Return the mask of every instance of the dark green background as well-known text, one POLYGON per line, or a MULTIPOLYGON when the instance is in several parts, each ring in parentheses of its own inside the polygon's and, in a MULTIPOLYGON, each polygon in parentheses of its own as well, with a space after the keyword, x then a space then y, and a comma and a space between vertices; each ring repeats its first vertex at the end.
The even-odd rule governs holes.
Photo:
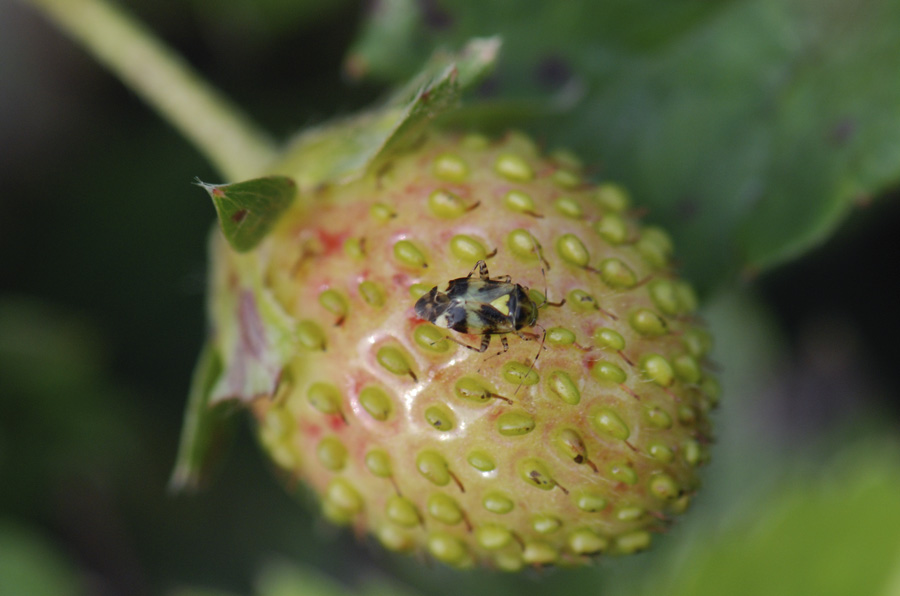
POLYGON ((720 2, 626 3, 398 2, 411 16, 388 33, 368 23, 366 8, 354 2, 122 2, 276 136, 284 138, 299 128, 361 108, 412 73, 441 42, 456 47, 470 36, 502 32, 507 43, 495 74, 473 95, 487 106, 477 116, 492 126, 517 125, 550 147, 569 145, 583 154, 594 172, 626 182, 654 220, 679 230, 675 235, 686 273, 703 288, 726 389, 713 463, 696 506, 651 553, 578 571, 547 570, 512 577, 484 572, 462 574, 390 555, 326 524, 283 491, 245 429, 213 486, 197 496, 170 497, 165 487, 174 457, 189 376, 204 335, 205 243, 215 213, 204 192, 191 184, 195 177, 217 182, 217 174, 185 141, 81 51, 21 3, 0 0, 0 487, 0 593, 157 594, 188 587, 244 594, 317 594, 310 568, 334 577, 348 590, 382 580, 420 594, 737 594, 885 594, 887 576, 900 577, 898 342, 897 261, 900 79, 899 2, 869 0, 850 13, 835 2, 720 2), (361 83, 341 73, 348 51, 368 58, 371 77, 361 83), (760 91, 760 80, 779 86, 776 94, 760 91), (581 89, 573 104, 559 90, 581 89))

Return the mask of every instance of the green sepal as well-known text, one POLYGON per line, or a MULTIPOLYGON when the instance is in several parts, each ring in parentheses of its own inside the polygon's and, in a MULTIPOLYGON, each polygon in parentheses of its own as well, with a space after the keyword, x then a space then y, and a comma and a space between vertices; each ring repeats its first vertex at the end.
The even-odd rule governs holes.
POLYGON ((192 379, 175 466, 168 485, 172 492, 194 491, 202 487, 230 444, 235 432, 235 406, 228 402, 211 403, 212 389, 223 372, 222 361, 211 341, 207 341, 199 357, 192 379))
POLYGON ((437 52, 420 72, 381 106, 352 117, 327 124, 301 133, 287 148, 282 159, 271 169, 275 172, 290 176, 296 181, 301 195, 323 185, 348 183, 363 176, 415 141, 428 124, 457 105, 463 92, 481 80, 492 68, 500 46, 499 38, 471 39, 460 52, 453 54, 437 52))
POLYGON ((254 249, 270 231, 295 198, 297 193, 297 187, 293 180, 284 176, 269 176, 237 183, 218 185, 205 183, 198 180, 197 184, 208 192, 214 204, 222 231, 232 248, 240 253, 254 249))
POLYGON ((223 372, 215 383, 210 399, 211 403, 229 400, 238 400, 248 403, 257 398, 273 395, 285 366, 298 350, 297 322, 282 306, 265 280, 265 267, 262 263, 271 256, 262 248, 251 253, 239 253, 228 249, 220 235, 212 234, 210 252, 213 256, 208 307, 211 326, 211 340, 222 360, 223 372))

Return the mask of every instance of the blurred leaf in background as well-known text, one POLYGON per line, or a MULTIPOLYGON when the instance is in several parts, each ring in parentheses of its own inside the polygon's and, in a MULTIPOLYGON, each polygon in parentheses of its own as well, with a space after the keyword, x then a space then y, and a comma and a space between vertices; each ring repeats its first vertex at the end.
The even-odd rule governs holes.
POLYGON ((396 0, 378 4, 346 62, 350 72, 397 81, 397 66, 407 63, 410 52, 441 44, 455 46, 473 35, 500 34, 506 41, 494 81, 485 90, 489 99, 548 94, 571 84, 583 89, 583 97, 571 110, 549 122, 528 123, 551 146, 564 145, 602 166, 601 175, 624 182, 641 204, 651 206, 650 217, 673 228, 688 277, 707 287, 726 276, 759 272, 798 256, 824 241, 853 208, 864 204, 900 181, 900 78, 892 75, 900 64, 900 4, 894 0, 871 0, 849 3, 838 0, 722 0, 715 2, 564 2, 422 2, 396 0), (418 21, 389 19, 387 13, 418 14, 418 21))
POLYGON ((0 592, 79 594, 87 587, 104 594, 468 594, 826 594, 892 595, 900 593, 897 514, 898 354, 894 275, 900 209, 887 202, 858 209, 896 189, 900 167, 900 0, 770 0, 561 2, 406 0, 307 2, 288 0, 170 3, 121 1, 280 137, 361 108, 418 69, 436 46, 456 49, 472 36, 502 35, 500 65, 474 96, 468 121, 495 129, 512 123, 536 134, 549 150, 564 145, 586 158, 596 177, 621 180, 652 219, 673 230, 686 275, 704 286, 725 389, 711 465, 694 509, 647 553, 625 560, 599 560, 595 568, 505 575, 483 571, 463 573, 386 553, 324 523, 279 487, 246 433, 208 493, 172 500, 165 491, 192 366, 202 339, 205 244, 214 213, 192 179, 214 179, 209 164, 115 81, 20 3, 0 3, 0 176, 6 188, 0 199, 0 468, 0 592), (734 284, 739 273, 763 273, 751 287, 734 284), (833 235, 849 214, 849 222, 825 249, 811 250, 833 235), (387 587, 377 591, 369 580, 386 576, 387 587))

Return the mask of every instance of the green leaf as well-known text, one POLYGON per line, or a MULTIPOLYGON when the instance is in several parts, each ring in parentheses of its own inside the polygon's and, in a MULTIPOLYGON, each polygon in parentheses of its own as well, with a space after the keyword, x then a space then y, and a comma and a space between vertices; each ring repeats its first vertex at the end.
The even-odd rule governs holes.
POLYGON ((87 594, 87 583, 72 562, 66 558, 58 547, 31 529, 9 521, 0 521, 0 594, 39 596, 75 596, 87 594))
POLYGON ((210 251, 220 253, 213 260, 214 266, 210 283, 211 302, 209 307, 214 325, 210 338, 216 352, 221 357, 223 374, 219 376, 211 390, 210 403, 236 399, 249 402, 258 397, 272 395, 276 389, 287 362, 296 355, 298 347, 298 323, 284 309, 267 283, 265 270, 260 266, 256 253, 239 253, 229 250, 220 237, 216 235, 212 239, 210 251))
MULTIPOLYGON (((563 145, 602 165, 602 176, 622 182, 632 191, 637 205, 650 207, 649 217, 672 229, 687 276, 707 286, 738 273, 762 271, 799 256, 827 239, 854 208, 900 182, 900 77, 890 76, 900 68, 899 0, 736 0, 712 2, 594 1, 485 3, 475 0, 439 4, 450 27, 430 30, 427 16, 387 48, 415 47, 424 30, 433 46, 455 43, 474 35, 501 34, 505 45, 491 88, 493 100, 533 98, 571 87, 584 89, 583 100, 560 117, 530 121, 527 125, 551 146, 563 145)), ((370 68, 376 76, 389 74, 390 57, 370 55, 370 68)), ((364 30, 367 37, 387 34, 386 26, 373 16, 364 30)))
POLYGON ((661 574, 643 593, 675 596, 740 595, 794 596, 802 594, 821 596, 888 596, 900 573, 900 508, 896 507, 900 486, 900 448, 895 441, 873 442, 848 448, 839 459, 814 478, 809 472, 797 472, 786 478, 762 500, 751 504, 752 511, 715 532, 710 531, 697 536, 693 545, 681 553, 670 575, 661 574))
POLYGON ((232 248, 239 252, 246 252, 256 247, 273 227, 280 217, 290 205, 296 196, 296 184, 289 178, 282 176, 270 176, 232 184, 214 185, 198 181, 197 184, 208 192, 215 206, 222 231, 232 248))
POLYGON ((280 561, 270 563, 264 568, 257 579, 257 596, 379 596, 383 595, 400 596, 414 596, 412 593, 392 582, 371 578, 364 579, 359 586, 347 587, 311 567, 292 564, 287 562, 280 561))
POLYGON ((212 390, 222 373, 222 363, 211 342, 207 342, 200 355, 194 372, 183 422, 181 438, 175 465, 169 484, 170 490, 177 492, 198 490, 204 484, 211 474, 212 470, 233 438, 235 430, 234 406, 227 402, 211 403, 212 390))
POLYGON ((344 65, 344 71, 354 78, 376 78, 380 80, 398 80, 406 77, 420 66, 417 57, 422 55, 421 49, 427 45, 420 23, 421 17, 420 5, 414 0, 383 0, 372 4, 363 27, 356 41, 348 52, 344 65))
POLYGON ((413 141, 428 124, 457 104, 463 91, 475 84, 491 69, 500 45, 498 38, 471 39, 457 55, 437 51, 424 69, 407 83, 382 106, 353 117, 324 125, 301 133, 285 151, 283 160, 274 166, 273 171, 291 176, 296 181, 302 195, 324 184, 345 183, 361 177, 413 141))

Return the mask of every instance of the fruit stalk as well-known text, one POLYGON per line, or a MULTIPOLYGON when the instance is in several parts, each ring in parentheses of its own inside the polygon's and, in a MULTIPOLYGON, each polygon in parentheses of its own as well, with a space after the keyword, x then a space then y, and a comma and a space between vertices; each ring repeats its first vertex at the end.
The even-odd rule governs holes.
POLYGON ((180 57, 169 49, 150 32, 117 6, 104 0, 24 0, 40 10, 59 27, 77 41, 176 128, 228 179, 237 180, 256 176, 275 156, 274 144, 246 115, 211 86, 180 57))

